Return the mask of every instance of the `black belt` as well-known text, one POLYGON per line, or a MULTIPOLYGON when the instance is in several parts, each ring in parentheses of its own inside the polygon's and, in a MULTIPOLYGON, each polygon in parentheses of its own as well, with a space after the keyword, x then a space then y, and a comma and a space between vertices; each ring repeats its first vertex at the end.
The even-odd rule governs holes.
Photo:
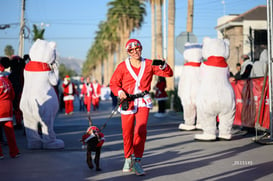
POLYGON ((127 96, 127 100, 130 101, 134 100, 135 99, 143 97, 148 94, 150 93, 148 91, 144 91, 144 92, 136 94, 126 94, 127 96))

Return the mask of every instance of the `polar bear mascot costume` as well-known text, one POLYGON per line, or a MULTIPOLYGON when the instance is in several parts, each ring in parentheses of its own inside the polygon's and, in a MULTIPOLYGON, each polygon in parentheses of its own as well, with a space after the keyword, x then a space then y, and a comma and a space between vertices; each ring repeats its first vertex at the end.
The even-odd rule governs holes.
POLYGON ((211 39, 206 36, 203 40, 203 44, 202 53, 205 60, 202 64, 200 68, 200 85, 199 90, 197 96, 197 116, 200 121, 203 130, 203 134, 195 134, 195 140, 212 141, 217 139, 216 130, 217 130, 216 125, 217 115, 219 120, 219 133, 218 138, 224 140, 230 140, 232 136, 231 131, 235 115, 235 97, 233 89, 229 81, 229 69, 226 60, 229 56, 229 41, 220 39, 211 39))
POLYGON ((59 73, 57 64, 56 59, 56 43, 38 39, 32 46, 30 50, 29 55, 31 60, 26 66, 24 72, 24 86, 21 100, 20 107, 23 113, 24 120, 24 124, 26 129, 27 145, 29 149, 57 149, 64 148, 64 143, 61 139, 56 139, 55 133, 53 129, 54 125, 54 121, 59 108, 59 104, 57 95, 53 86, 57 85, 59 77, 59 73), (42 129, 42 135, 40 136, 38 132, 38 125, 40 122, 42 129))
POLYGON ((181 72, 178 88, 178 94, 181 100, 181 101, 183 108, 184 123, 179 124, 179 129, 182 130, 189 130, 200 129, 201 127, 197 118, 196 117, 197 112, 196 109, 196 96, 200 82, 200 74, 199 76, 200 67, 202 59, 202 45, 195 43, 186 43, 184 47, 184 62, 185 62, 181 72))

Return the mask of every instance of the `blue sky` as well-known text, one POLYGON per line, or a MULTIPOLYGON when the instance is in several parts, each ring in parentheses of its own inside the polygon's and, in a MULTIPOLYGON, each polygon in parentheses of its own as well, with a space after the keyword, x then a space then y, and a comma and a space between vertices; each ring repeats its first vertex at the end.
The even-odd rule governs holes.
MULTIPOLYGON (((87 53, 91 46, 100 22, 106 20, 106 15, 108 7, 107 4, 111 0, 26 0, 26 6, 25 17, 27 27, 32 31, 33 24, 41 25, 42 22, 45 26, 45 32, 44 36, 46 40, 57 42, 57 49, 59 56, 66 57, 72 57, 85 60, 87 53)), ((214 28, 217 24, 217 19, 226 14, 241 14, 259 5, 266 5, 266 0, 194 0, 194 8, 193 33, 197 36, 198 42, 202 42, 203 36, 208 36, 214 38, 217 34, 214 28)), ((4 56, 4 49, 6 45, 12 45, 16 54, 18 53, 19 41, 19 31, 21 11, 21 0, 0 0, 0 25, 7 24, 11 24, 10 28, 4 30, 0 30, 0 56, 4 56)), ((151 26, 150 7, 148 3, 146 5, 147 14, 141 29, 132 33, 132 37, 139 39, 142 43, 144 48, 143 53, 143 57, 150 58, 151 53, 150 49, 151 39, 151 26)), ((176 7, 175 34, 176 38, 182 32, 186 32, 187 6, 187 0, 176 0, 176 7)), ((182 63, 183 59, 182 55, 176 49, 176 64, 182 63)), ((28 53, 31 43, 31 39, 25 39, 25 53, 28 53)), ((25 33, 32 37, 31 33, 25 33)))

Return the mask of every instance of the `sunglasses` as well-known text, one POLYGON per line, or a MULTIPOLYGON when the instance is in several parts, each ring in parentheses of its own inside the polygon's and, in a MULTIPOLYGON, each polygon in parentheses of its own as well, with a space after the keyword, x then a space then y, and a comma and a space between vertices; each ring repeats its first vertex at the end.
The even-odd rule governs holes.
POLYGON ((137 48, 132 49, 134 48, 130 49, 128 49, 128 51, 130 54, 136 52, 137 51, 141 51, 141 48, 139 47, 135 47, 137 48))

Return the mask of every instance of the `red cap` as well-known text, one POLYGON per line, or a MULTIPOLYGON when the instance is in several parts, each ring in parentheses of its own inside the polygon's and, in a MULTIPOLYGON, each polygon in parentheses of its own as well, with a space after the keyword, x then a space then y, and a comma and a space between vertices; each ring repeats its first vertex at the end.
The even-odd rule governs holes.
POLYGON ((142 46, 139 40, 135 39, 131 39, 127 41, 126 46, 125 45, 126 50, 130 50, 129 49, 138 47, 142 48, 142 46))

